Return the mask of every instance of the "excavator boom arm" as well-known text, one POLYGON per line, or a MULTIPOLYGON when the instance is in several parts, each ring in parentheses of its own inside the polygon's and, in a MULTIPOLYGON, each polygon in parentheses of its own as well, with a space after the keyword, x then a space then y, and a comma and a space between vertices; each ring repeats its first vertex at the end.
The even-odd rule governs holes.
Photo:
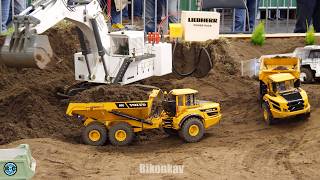
POLYGON ((89 47, 86 48, 98 56, 98 49, 94 29, 91 22, 95 22, 99 30, 99 37, 103 46, 102 49, 108 49, 108 37, 107 39, 108 29, 107 25, 104 21, 102 11, 98 2, 99 1, 93 0, 83 4, 69 5, 63 0, 55 0, 45 1, 41 0, 36 2, 34 5, 29 7, 19 15, 15 16, 13 22, 15 26, 15 31, 12 35, 7 37, 4 45, 1 50, 0 60, 9 66, 24 68, 25 67, 34 67, 42 69, 50 62, 53 54, 47 35, 40 35, 63 20, 68 20, 77 26, 81 31, 84 40, 88 42, 89 47))
POLYGON ((49 38, 45 35, 40 35, 61 21, 66 20, 71 22, 76 25, 81 47, 81 52, 74 53, 75 80, 86 82, 110 84, 114 83, 127 84, 135 82, 153 76, 162 76, 172 72, 172 47, 170 43, 145 44, 143 31, 126 31, 110 32, 98 0, 39 0, 20 14, 14 17, 13 21, 15 30, 11 36, 7 36, 6 40, 0 52, 0 60, 8 66, 22 68, 37 68, 44 69, 48 64, 53 56, 53 52, 49 42, 49 38))

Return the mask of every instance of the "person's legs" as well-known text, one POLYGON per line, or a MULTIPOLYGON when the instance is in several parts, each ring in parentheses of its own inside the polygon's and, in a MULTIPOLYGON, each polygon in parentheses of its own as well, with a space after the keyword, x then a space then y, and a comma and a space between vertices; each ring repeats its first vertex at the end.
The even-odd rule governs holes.
POLYGON ((178 21, 178 1, 176 0, 168 0, 168 5, 169 21, 171 23, 177 23, 178 21))
POLYGON ((14 14, 19 14, 24 10, 26 9, 27 5, 27 4, 26 0, 15 0, 14 3, 15 3, 14 6, 14 14))
POLYGON ((235 9, 235 20, 234 18, 235 24, 234 31, 237 32, 243 32, 244 30, 245 16, 246 10, 244 9, 235 9))
MULTIPOLYGON (((14 15, 18 15, 19 14, 24 10, 25 10, 27 5, 27 1, 25 0, 14 0, 14 15)), ((12 21, 12 7, 11 5, 9 15, 7 23, 7 26, 9 26, 12 21)))
MULTIPOLYGON (((122 12, 122 16, 127 20, 129 19, 129 15, 128 6, 126 6, 123 10, 122 12)), ((120 11, 120 13, 121 13, 121 12, 120 11)))
POLYGON ((153 0, 145 0, 145 29, 147 33, 150 32, 154 32, 155 30, 155 1, 153 0))
POLYGON ((6 26, 9 16, 11 0, 1 0, 1 14, 2 12, 1 17, 2 17, 1 22, 2 20, 1 24, 2 28, 1 26, 2 33, 3 32, 7 31, 7 26, 6 26))
POLYGON ((247 5, 249 16, 249 25, 251 32, 253 29, 255 24, 256 14, 257 6, 256 1, 258 0, 247 0, 247 5))
POLYGON ((112 1, 111 8, 111 24, 117 24, 121 23, 120 20, 121 22, 120 12, 117 11, 115 5, 114 1, 112 1))
POLYGON ((297 20, 294 32, 297 33, 305 33, 307 30, 307 21, 309 26, 310 25, 312 21, 312 17, 314 13, 313 9, 314 9, 317 0, 297 0, 297 20))
POLYGON ((163 9, 167 8, 166 7, 166 5, 164 1, 165 0, 157 0, 157 21, 160 22, 163 14, 163 9))
POLYGON ((143 0, 134 0, 134 16, 137 17, 142 17, 142 4, 143 0))
POLYGON ((313 20, 313 24, 316 32, 320 32, 320 1, 318 0, 316 3, 316 5, 314 9, 313 20))

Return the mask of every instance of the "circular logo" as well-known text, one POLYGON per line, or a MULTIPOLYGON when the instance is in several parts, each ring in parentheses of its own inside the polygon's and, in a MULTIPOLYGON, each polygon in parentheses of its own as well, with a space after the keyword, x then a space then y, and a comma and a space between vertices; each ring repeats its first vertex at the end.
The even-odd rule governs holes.
POLYGON ((4 167, 4 173, 8 176, 12 176, 16 174, 17 170, 17 165, 15 163, 9 162, 5 164, 4 167))

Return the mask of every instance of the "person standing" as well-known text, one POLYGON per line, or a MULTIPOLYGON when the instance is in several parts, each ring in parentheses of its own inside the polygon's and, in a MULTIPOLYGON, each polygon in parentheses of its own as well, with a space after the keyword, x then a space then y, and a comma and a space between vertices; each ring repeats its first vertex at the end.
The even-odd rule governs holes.
POLYGON ((111 6, 111 23, 114 24, 120 24, 121 22, 121 11, 125 11, 123 10, 127 7, 128 1, 129 0, 113 0, 111 6))
POLYGON ((159 23, 157 22, 161 21, 162 9, 164 5, 164 1, 162 0, 146 0, 145 5, 145 30, 147 33, 150 32, 154 32, 156 31, 155 27, 155 23, 159 23), (157 18, 155 21, 155 14, 157 10, 157 18), (157 1, 157 9, 155 12, 155 7, 157 1))
POLYGON ((14 15, 20 14, 24 9, 26 9, 27 4, 26 0, 14 0, 13 3, 14 3, 13 5, 11 0, 1 0, 1 4, 2 10, 1 8, 2 22, 2 26, 1 28, 2 32, 6 32, 7 31, 7 27, 11 24, 12 20, 12 4, 14 8, 14 15))
POLYGON ((7 22, 9 17, 10 9, 11 0, 1 0, 1 18, 2 16, 1 23, 1 30, 2 32, 6 32, 7 30, 7 22))
POLYGON ((168 14, 169 22, 172 23, 177 23, 178 21, 178 12, 179 14, 178 5, 178 0, 168 0, 168 10, 169 16, 168 14))
MULTIPOLYGON (((26 9, 27 5, 27 1, 25 0, 14 0, 14 15, 18 15, 19 14, 24 10, 26 9)), ((8 19, 7 24, 8 27, 12 21, 12 3, 11 6, 8 19)))
MULTIPOLYGON (((163 13, 163 9, 167 8, 166 6, 168 2, 168 13, 169 13, 167 18, 169 18, 169 22, 174 23, 178 22, 178 20, 177 16, 179 12, 178 7, 178 1, 176 0, 157 0, 157 23, 161 21, 161 17, 163 13)), ((155 27, 155 4, 156 0, 146 0, 146 7, 145 14, 146 12, 145 19, 145 29, 147 33, 149 32, 153 32, 156 30, 155 27)))
MULTIPOLYGON (((133 18, 135 25, 142 26, 143 22, 142 21, 142 12, 143 14, 142 10, 143 6, 142 7, 143 0, 133 0, 135 1, 130 1, 134 3, 133 12, 133 14, 134 18, 133 18)), ((130 19, 129 10, 128 6, 126 6, 123 11, 123 14, 122 14, 124 18, 128 21, 130 19)))
MULTIPOLYGON (((235 24, 234 31, 237 32, 241 32, 249 30, 248 26, 246 26, 246 30, 245 28, 244 30, 245 22, 247 22, 246 13, 246 9, 235 9, 235 24)), ((255 24, 256 17, 257 11, 258 6, 260 1, 258 0, 246 0, 246 5, 248 10, 249 16, 249 23, 250 31, 253 31, 255 24)))
POLYGON ((316 32, 320 32, 320 0, 297 0, 297 20, 294 31, 296 33, 304 33, 307 31, 307 27, 313 24, 314 27, 316 32))

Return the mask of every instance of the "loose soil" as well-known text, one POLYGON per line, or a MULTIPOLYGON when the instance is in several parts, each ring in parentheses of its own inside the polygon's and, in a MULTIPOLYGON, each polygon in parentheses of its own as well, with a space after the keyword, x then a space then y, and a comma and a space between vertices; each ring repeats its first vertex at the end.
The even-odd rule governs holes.
MULTIPOLYGON (((75 83, 73 71, 73 53, 79 49, 79 43, 72 28, 66 28, 56 27, 48 32, 51 44, 55 53, 55 57, 48 69, 44 70, 7 68, 3 65, 0 66, 0 140, 1 148, 13 147, 22 143, 29 143, 37 162, 37 173, 34 179, 102 179, 109 178, 148 179, 152 178, 161 179, 272 179, 315 179, 319 178, 320 150, 320 127, 317 122, 320 112, 320 84, 303 85, 304 89, 308 92, 313 110, 310 121, 286 120, 274 126, 268 127, 262 121, 258 100, 258 82, 253 79, 239 76, 239 61, 258 57, 264 54, 287 53, 304 44, 304 38, 268 39, 263 47, 252 46, 248 40, 233 40, 221 39, 200 44, 178 44, 175 53, 177 68, 184 72, 190 71, 194 65, 199 63, 196 58, 201 46, 206 47, 211 57, 213 68, 208 75, 202 78, 196 78, 209 67, 206 60, 201 59, 195 75, 185 78, 172 74, 162 77, 153 77, 139 82, 140 84, 153 85, 168 91, 174 88, 193 88, 199 90, 199 99, 221 102, 223 117, 221 124, 209 130, 201 142, 192 144, 186 144, 177 137, 169 137, 159 131, 153 132, 151 136, 137 138, 133 145, 119 148, 108 145, 101 147, 91 147, 80 143, 81 124, 76 121, 65 117, 66 103, 59 100, 55 93, 57 89, 75 83), (140 163, 163 164, 179 164, 184 165, 184 174, 167 174, 147 175, 138 173, 140 163)), ((92 89, 81 93, 71 100, 77 102, 138 100, 147 98, 147 91, 138 87, 126 86, 98 86, 92 89)))

